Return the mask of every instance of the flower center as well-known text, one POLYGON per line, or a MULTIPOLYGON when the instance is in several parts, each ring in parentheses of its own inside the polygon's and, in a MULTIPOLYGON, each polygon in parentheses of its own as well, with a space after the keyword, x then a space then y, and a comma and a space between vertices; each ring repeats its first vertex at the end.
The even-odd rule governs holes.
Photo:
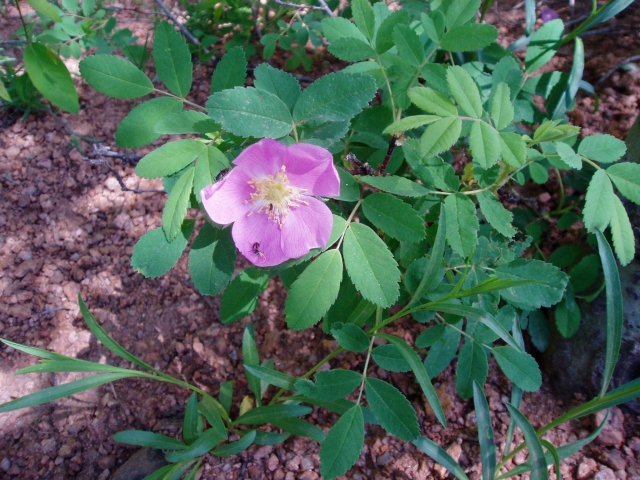
POLYGON ((250 201, 255 207, 247 216, 251 216, 254 212, 268 214, 268 219, 278 224, 281 229, 289 212, 292 208, 299 207, 303 204, 309 204, 303 200, 296 204, 306 189, 290 186, 284 164, 276 175, 270 175, 262 179, 252 179, 248 183, 255 191, 250 194, 250 201))

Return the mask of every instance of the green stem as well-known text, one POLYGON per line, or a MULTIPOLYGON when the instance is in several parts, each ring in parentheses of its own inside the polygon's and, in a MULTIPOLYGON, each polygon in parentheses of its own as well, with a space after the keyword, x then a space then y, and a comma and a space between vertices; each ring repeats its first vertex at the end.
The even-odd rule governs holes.
POLYGON ((564 204, 565 198, 565 193, 561 175, 559 170, 557 167, 553 167, 555 172, 558 179, 559 186, 560 192, 560 197, 559 202, 557 207, 554 211, 550 212, 550 215, 557 215, 557 212, 561 210, 564 204))
MULTIPOLYGON (((368 348, 362 375, 362 380, 358 397, 356 404, 360 405, 361 398, 364 391, 367 375, 368 367, 375 338, 372 334, 370 338, 370 343, 368 348)), ((377 306, 376 313, 376 325, 380 322, 382 314, 382 308, 377 306)))
POLYGON ((28 45, 31 45, 31 39, 28 32, 26 22, 25 24, 24 18, 21 11, 19 3, 19 0, 15 0, 15 4, 20 18, 28 45))
POLYGON ((154 88, 153 91, 162 94, 166 96, 172 97, 180 100, 184 103, 189 105, 203 112, 207 113, 207 109, 197 104, 187 100, 184 98, 165 91, 154 88))

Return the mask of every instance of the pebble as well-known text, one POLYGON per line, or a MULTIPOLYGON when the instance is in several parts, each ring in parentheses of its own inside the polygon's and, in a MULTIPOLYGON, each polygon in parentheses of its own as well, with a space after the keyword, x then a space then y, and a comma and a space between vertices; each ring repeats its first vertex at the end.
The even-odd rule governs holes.
POLYGON ((584 458, 579 464, 577 469, 576 476, 577 480, 584 480, 590 477, 597 468, 597 463, 591 458, 584 458))
POLYGON ((11 467, 11 463, 9 459, 5 457, 0 462, 0 468, 2 468, 6 473, 11 467))
POLYGON ((618 450, 605 450, 601 455, 599 459, 602 463, 610 467, 614 470, 625 470, 627 465, 627 461, 623 458, 622 453, 618 450))
POLYGON ((616 480, 616 476, 614 472, 614 471, 607 467, 603 467, 594 475, 593 480, 616 480))
MULTIPOLYGON (((612 407, 610 410, 609 420, 595 441, 600 445, 611 446, 618 448, 624 443, 624 415, 618 407, 612 407)), ((600 425, 606 416, 606 410, 595 413, 595 422, 596 426, 600 425)))

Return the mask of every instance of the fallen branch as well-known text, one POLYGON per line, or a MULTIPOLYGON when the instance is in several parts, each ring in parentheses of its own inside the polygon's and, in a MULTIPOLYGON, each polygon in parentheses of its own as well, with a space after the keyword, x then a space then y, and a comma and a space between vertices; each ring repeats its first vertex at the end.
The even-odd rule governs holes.
POLYGON ((594 89, 596 89, 614 73, 620 68, 625 65, 632 62, 640 60, 640 55, 636 55, 626 59, 619 63, 615 66, 605 73, 605 75, 594 84, 594 89))
MULTIPOLYGON (((168 8, 161 0, 155 0, 156 4, 164 11, 167 16, 181 31, 194 45, 200 47, 200 43, 198 39, 183 25, 177 19, 168 8)), ((208 49, 204 48, 205 53, 209 53, 208 49)))
POLYGON ((319 10, 323 11, 332 17, 336 15, 331 10, 325 0, 318 0, 321 6, 298 4, 282 0, 274 0, 275 3, 280 5, 293 7, 299 9, 305 9, 319 10))
MULTIPOLYGON (((123 181, 122 177, 120 175, 102 155, 100 158, 90 159, 92 158, 83 157, 83 160, 87 161, 95 165, 104 165, 114 176, 118 182, 120 186, 122 191, 129 191, 136 194, 145 193, 165 193, 165 190, 147 189, 132 189, 126 186, 123 181)), ((109 148, 107 147, 101 147, 104 148, 109 148)))

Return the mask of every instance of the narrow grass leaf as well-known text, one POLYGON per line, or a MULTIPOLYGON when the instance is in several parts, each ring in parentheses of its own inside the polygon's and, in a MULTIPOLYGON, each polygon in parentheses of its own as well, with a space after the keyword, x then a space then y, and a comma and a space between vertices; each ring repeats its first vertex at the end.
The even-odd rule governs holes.
POLYGON ((542 446, 536 432, 527 419, 517 408, 508 403, 506 405, 509 412, 522 432, 529 452, 531 465, 531 480, 548 480, 547 465, 546 460, 542 446))
MULTIPOLYGON (((243 365, 259 365, 260 363, 259 355, 255 339, 253 324, 249 324, 244 330, 242 344, 243 365)), ((256 400, 257 407, 261 406, 261 379, 250 372, 246 371, 247 380, 256 400)))
POLYGON ((294 384, 295 384, 297 380, 296 378, 285 374, 271 368, 255 365, 245 365, 245 369, 262 380, 272 385, 289 390, 295 390, 294 384))
POLYGON ((256 437, 256 430, 251 430, 240 439, 241 440, 224 445, 213 450, 210 453, 215 456, 224 458, 233 456, 238 454, 248 448, 254 441, 256 437))
POLYGON ((258 407, 249 411, 238 418, 233 424, 250 425, 260 425, 268 423, 272 420, 280 418, 298 417, 309 414, 313 411, 310 407, 298 405, 293 405, 278 404, 272 405, 258 407))
POLYGON ((326 435, 320 428, 308 422, 298 418, 292 417, 285 418, 274 419, 270 421, 273 425, 287 432, 297 436, 307 437, 312 439, 321 444, 325 441, 326 435))
POLYGON ((436 462, 444 467, 459 480, 469 480, 461 467, 444 449, 426 437, 420 437, 412 442, 415 446, 430 457, 436 462))
POLYGON ((117 433, 112 437, 114 441, 131 445, 167 450, 181 450, 187 448, 187 445, 173 438, 160 434, 146 431, 130 430, 126 430, 117 433))
POLYGON ((478 437, 480 446, 482 467, 482 479, 494 479, 496 470, 497 459, 495 438, 491 420, 491 416, 488 404, 482 387, 475 381, 473 384, 473 395, 477 421, 478 425, 478 437))

